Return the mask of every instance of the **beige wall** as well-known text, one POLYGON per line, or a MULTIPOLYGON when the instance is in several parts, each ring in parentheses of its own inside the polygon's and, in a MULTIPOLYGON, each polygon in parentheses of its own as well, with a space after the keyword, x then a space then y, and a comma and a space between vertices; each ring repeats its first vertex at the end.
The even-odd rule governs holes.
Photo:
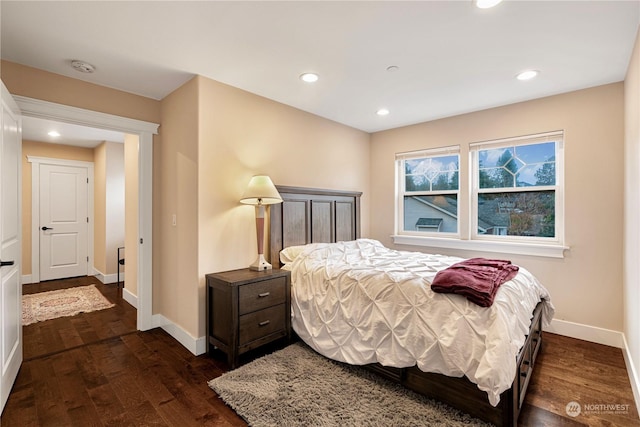
MULTIPOLYGON (((487 140, 559 130, 565 130, 565 228, 566 242, 571 248, 562 260, 529 256, 503 255, 533 272, 549 290, 557 310, 554 318, 617 331, 622 331, 622 233, 624 176, 623 171, 624 118, 623 83, 617 83, 463 115, 373 134, 371 141, 371 169, 377 172, 371 175, 372 200, 371 205, 371 236, 390 246, 394 246, 390 237, 394 230, 394 153, 441 146, 461 144, 461 163, 467 162, 468 143, 487 140)), ((442 253, 467 257, 487 255, 468 251, 436 250, 442 253)), ((405 246, 400 249, 419 250, 414 246, 405 246)))
POLYGON ((94 162, 94 149, 71 146, 60 144, 51 144, 24 140, 22 146, 22 210, 23 214, 22 219, 22 275, 30 275, 32 272, 32 175, 31 163, 27 162, 27 156, 94 162))
POLYGON ((125 175, 124 166, 124 144, 106 141, 95 148, 94 178, 94 267, 100 273, 106 275, 117 275, 117 248, 124 246, 125 234, 125 196, 124 179, 125 175))
POLYGON ((138 248, 138 239, 139 235, 138 230, 138 157, 139 137, 136 135, 125 135, 124 150, 124 191, 123 222, 124 240, 125 254, 125 272, 124 276, 125 284, 125 288, 132 294, 137 296, 138 248))
POLYGON ((23 96, 100 112, 156 123, 160 123, 160 102, 155 100, 55 74, 3 60, 0 67, 1 78, 11 94, 23 96))
POLYGON ((197 223, 198 183, 198 79, 192 79, 162 101, 162 124, 161 129, 162 145, 158 147, 157 158, 154 162, 154 306, 158 311, 196 337, 198 318, 198 272, 197 268, 198 254, 198 227, 197 223), (172 217, 176 214, 176 226, 172 226, 172 217))
MULTIPOLYGON (((105 245, 106 253, 105 257, 106 263, 106 267, 105 274, 116 275, 118 267, 117 260, 117 248, 125 245, 125 164, 124 151, 125 147, 123 143, 110 142, 106 142, 107 161, 106 166, 106 206, 104 211, 106 219, 106 234, 105 245)), ((137 216, 137 208, 135 212, 137 216)))
POLYGON ((246 267, 257 257, 254 211, 252 207, 240 205, 238 201, 252 174, 263 173, 270 175, 276 184, 364 191, 362 203, 364 236, 368 233, 369 167, 369 135, 347 127, 202 77, 196 77, 162 101, 163 117, 161 131, 163 145, 157 154, 155 166, 162 171, 156 182, 162 189, 155 192, 154 208, 158 209, 160 221, 154 225, 154 254, 159 254, 160 261, 154 265, 154 277, 159 278, 154 293, 163 315, 179 325, 195 338, 205 335, 204 310, 205 297, 204 278, 206 273, 246 267), (177 215, 177 226, 171 226, 173 213, 177 215))
POLYGON ((104 274, 107 274, 106 265, 106 241, 107 227, 106 208, 107 204, 106 199, 107 186, 106 184, 107 176, 107 154, 106 143, 103 143, 94 149, 94 264, 95 269, 104 274))
POLYGON ((198 336, 204 336, 205 273, 246 267, 257 258, 254 207, 239 204, 239 200, 251 177, 256 174, 268 174, 275 184, 294 186, 362 191, 362 233, 365 237, 369 231, 369 134, 365 133, 206 78, 200 78, 199 116, 200 120, 198 187, 199 320, 198 336))
POLYGON ((640 33, 639 31, 625 81, 625 210, 625 235, 624 330, 635 371, 631 371, 635 376, 634 390, 636 394, 636 401, 640 401, 640 379, 639 374, 640 364, 640 237, 640 33))

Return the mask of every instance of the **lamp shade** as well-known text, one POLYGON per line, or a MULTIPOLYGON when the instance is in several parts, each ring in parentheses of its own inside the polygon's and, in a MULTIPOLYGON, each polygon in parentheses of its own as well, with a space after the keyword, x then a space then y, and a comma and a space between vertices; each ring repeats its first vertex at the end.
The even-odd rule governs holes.
POLYGON ((267 205, 280 203, 283 201, 271 179, 265 175, 257 175, 252 177, 247 188, 242 196, 240 200, 241 203, 253 205, 267 205))

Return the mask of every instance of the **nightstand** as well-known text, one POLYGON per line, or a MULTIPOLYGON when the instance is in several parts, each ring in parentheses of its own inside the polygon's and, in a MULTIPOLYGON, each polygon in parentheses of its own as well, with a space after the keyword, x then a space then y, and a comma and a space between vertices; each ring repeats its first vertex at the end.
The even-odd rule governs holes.
POLYGON ((207 349, 208 353, 216 347, 226 353, 231 370, 238 366, 238 359, 241 354, 282 338, 289 344, 291 337, 291 324, 290 271, 276 269, 264 271, 255 271, 247 269, 241 269, 206 275, 207 291, 207 349))

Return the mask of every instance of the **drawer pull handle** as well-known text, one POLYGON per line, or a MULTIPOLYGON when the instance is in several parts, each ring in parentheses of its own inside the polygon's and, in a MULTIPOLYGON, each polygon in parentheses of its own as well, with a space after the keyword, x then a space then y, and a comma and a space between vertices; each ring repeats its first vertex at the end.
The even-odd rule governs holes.
POLYGON ((269 296, 270 294, 270 292, 263 292, 265 293, 261 293, 257 296, 260 298, 263 298, 269 296))
POLYGON ((260 327, 268 325, 270 322, 270 320, 266 320, 259 323, 259 325, 260 327))

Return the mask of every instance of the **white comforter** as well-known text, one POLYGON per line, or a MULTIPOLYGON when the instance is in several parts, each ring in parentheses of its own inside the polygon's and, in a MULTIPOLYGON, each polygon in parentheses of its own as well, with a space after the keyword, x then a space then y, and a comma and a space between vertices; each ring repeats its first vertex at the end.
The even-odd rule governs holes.
POLYGON ((491 307, 483 309, 458 295, 433 293, 429 286, 436 272, 462 259, 454 257, 390 250, 376 240, 361 239, 356 241, 327 244, 311 244, 303 248, 288 267, 292 270, 292 324, 295 331, 304 341, 322 355, 335 360, 358 365, 378 362, 383 365, 397 367, 418 366, 420 370, 459 377, 465 375, 482 390, 487 392, 491 405, 497 405, 502 392, 510 388, 516 373, 516 357, 525 340, 534 308, 540 300, 544 300, 543 323, 548 324, 552 320, 554 310, 547 291, 529 272, 522 268, 514 279, 501 286, 491 307))

